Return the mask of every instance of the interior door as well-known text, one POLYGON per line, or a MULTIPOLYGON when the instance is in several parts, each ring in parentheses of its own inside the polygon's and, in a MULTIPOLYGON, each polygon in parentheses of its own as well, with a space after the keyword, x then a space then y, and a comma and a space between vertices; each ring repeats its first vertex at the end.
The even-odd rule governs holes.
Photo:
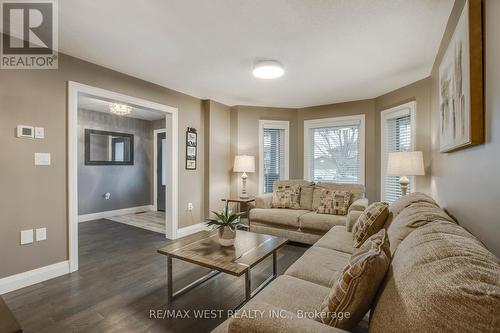
POLYGON ((166 159, 167 157, 166 148, 167 150, 166 137, 166 132, 157 133, 157 187, 157 210, 161 211, 165 211, 166 193, 166 182, 167 176, 166 171, 167 163, 166 159))

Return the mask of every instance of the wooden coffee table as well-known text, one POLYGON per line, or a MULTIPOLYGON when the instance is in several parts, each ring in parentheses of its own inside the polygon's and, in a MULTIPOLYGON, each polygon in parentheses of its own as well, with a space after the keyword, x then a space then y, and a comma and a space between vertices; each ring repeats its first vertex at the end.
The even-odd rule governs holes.
POLYGON ((223 272, 235 276, 245 275, 245 303, 276 277, 277 273, 277 258, 276 251, 286 244, 288 240, 284 238, 238 230, 234 246, 225 248, 218 243, 218 231, 202 231, 171 242, 156 252, 167 256, 168 302, 196 287, 215 276, 223 272), (178 259, 212 269, 210 273, 200 278, 174 293, 172 286, 173 275, 172 266, 172 258, 178 259), (250 269, 270 255, 273 255, 273 274, 252 292, 251 285, 250 269))

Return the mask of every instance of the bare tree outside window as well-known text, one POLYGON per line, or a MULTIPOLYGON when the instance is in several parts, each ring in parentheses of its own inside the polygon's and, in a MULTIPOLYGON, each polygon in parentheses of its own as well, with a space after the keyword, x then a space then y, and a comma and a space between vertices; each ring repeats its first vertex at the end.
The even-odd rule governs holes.
POLYGON ((359 130, 359 125, 353 126, 342 126, 319 128, 312 129, 312 157, 313 177, 315 181, 324 181, 344 183, 358 183, 360 179, 360 164, 359 153, 360 149, 359 130))

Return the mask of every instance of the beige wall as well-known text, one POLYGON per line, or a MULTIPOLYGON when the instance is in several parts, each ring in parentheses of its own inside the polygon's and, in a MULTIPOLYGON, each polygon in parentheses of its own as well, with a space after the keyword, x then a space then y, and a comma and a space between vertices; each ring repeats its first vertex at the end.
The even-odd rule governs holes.
POLYGON ((430 117, 431 109, 430 105, 431 97, 431 81, 429 77, 379 97, 375 99, 376 117, 375 139, 377 140, 375 157, 377 161, 378 175, 376 187, 379 189, 375 200, 380 200, 381 176, 381 162, 380 158, 381 154, 381 127, 380 123, 381 119, 381 111, 412 101, 416 101, 416 136, 415 149, 423 152, 426 169, 426 175, 416 177, 415 190, 430 194, 430 172, 431 156, 430 147, 431 143, 430 136, 430 117))
POLYGON ((461 224, 477 237, 496 255, 500 257, 500 219, 497 208, 500 201, 500 85, 500 19, 500 0, 484 0, 485 40, 485 72, 485 122, 486 144, 446 154, 439 153, 439 139, 438 135, 439 122, 438 67, 464 4, 465 0, 457 0, 454 8, 431 76, 432 82, 432 174, 431 187, 433 195, 437 199, 439 204, 448 209, 458 220, 461 224))
POLYGON ((205 171, 205 198, 206 202, 205 207, 205 216, 209 217, 210 211, 219 211, 224 207, 221 199, 229 197, 230 193, 231 160, 230 147, 231 149, 230 136, 230 107, 210 100, 204 101, 205 111, 205 140, 204 140, 206 156, 205 171))
POLYGON ((65 260, 68 258, 67 229, 67 176, 66 163, 67 81, 70 80, 176 107, 179 109, 179 228, 201 222, 204 215, 204 148, 200 146, 198 152, 198 168, 194 171, 185 171, 185 131, 188 126, 198 128, 200 138, 204 137, 203 113, 201 100, 95 65, 68 56, 60 55, 58 70, 2 70, 0 74, 0 187, 0 253, 2 253, 2 263, 0 267, 0 278, 65 260), (15 127, 19 124, 40 126, 45 128, 45 139, 40 140, 15 139, 15 127), (47 227, 47 240, 24 246, 19 246, 19 230, 47 227), (48 167, 34 167, 32 155, 36 152, 48 152, 52 154, 52 165, 48 167), (191 213, 186 210, 188 201, 194 203, 194 209, 191 213))
MULTIPOLYGON (((259 176, 258 170, 259 162, 259 120, 282 120, 289 121, 290 141, 290 165, 289 172, 290 178, 301 178, 296 161, 299 161, 296 150, 292 149, 298 145, 296 131, 297 133, 297 111, 294 109, 241 106, 236 106, 231 109, 231 120, 232 140, 234 139, 231 150, 232 156, 245 154, 255 156, 256 160, 256 173, 248 173, 247 190, 250 195, 257 195, 259 176)), ((231 177, 231 195, 238 195, 240 183, 240 174, 233 174, 231 177)))
MULTIPOLYGON (((380 111, 413 100, 417 100, 417 149, 424 151, 427 165, 429 165, 430 151, 429 123, 430 119, 430 79, 425 79, 374 99, 293 109, 238 106, 231 108, 231 156, 238 154, 256 155, 256 168, 258 168, 259 141, 258 136, 259 119, 276 120, 290 120, 290 178, 304 178, 304 121, 308 120, 364 114, 365 118, 366 143, 365 156, 365 181, 367 196, 370 201, 380 200, 380 111)), ((429 193, 430 175, 417 178, 416 190, 429 193)), ((250 195, 258 192, 258 172, 249 175, 248 184, 250 195)), ((231 194, 237 196, 239 184, 239 175, 232 175, 231 194)))

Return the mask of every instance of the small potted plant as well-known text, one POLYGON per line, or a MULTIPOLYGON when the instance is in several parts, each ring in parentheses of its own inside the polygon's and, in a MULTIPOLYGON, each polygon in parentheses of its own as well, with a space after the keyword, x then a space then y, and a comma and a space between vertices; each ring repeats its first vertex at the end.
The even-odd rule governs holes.
POLYGON ((226 205, 225 210, 220 213, 213 211, 211 212, 216 215, 217 219, 208 219, 207 226, 211 227, 219 232, 219 241, 222 246, 233 246, 235 241, 237 225, 240 223, 240 216, 244 213, 235 213, 229 212, 226 205))

